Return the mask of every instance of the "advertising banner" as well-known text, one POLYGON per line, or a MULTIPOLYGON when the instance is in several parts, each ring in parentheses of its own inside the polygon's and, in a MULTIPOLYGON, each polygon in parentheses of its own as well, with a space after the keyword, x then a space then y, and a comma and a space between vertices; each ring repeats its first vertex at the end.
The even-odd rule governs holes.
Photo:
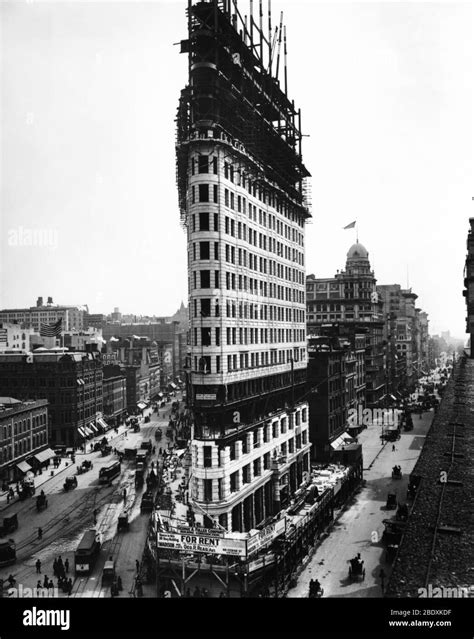
POLYGON ((268 545, 278 536, 284 533, 286 529, 286 518, 283 518, 267 526, 262 530, 247 539, 247 550, 249 556, 264 547, 268 545))
POLYGON ((239 539, 235 539, 228 537, 218 537, 199 534, 162 532, 157 532, 157 547, 161 548, 206 554, 239 556, 245 558, 246 556, 246 540, 239 539))

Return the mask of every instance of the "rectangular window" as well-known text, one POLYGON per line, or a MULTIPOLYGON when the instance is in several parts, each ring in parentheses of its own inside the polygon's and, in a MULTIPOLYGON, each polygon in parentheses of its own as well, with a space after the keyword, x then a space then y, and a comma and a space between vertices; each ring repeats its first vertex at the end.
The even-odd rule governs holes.
POLYGON ((199 202, 209 202, 209 184, 199 184, 199 202))
POLYGON ((214 203, 218 203, 218 187, 217 185, 213 185, 213 199, 214 203))
POLYGON ((208 231, 210 230, 209 221, 209 213, 199 213, 199 230, 202 231, 208 231))
POLYGON ((208 173, 209 171, 209 160, 208 156, 204 155, 199 155, 198 158, 198 173, 202 174, 203 173, 208 173))
POLYGON ((210 258, 210 243, 208 242, 200 242, 200 259, 203 260, 209 260, 210 258))
POLYGON ((217 327, 215 329, 215 344, 216 346, 220 346, 220 329, 221 328, 217 327))
POLYGON ((214 242, 214 259, 217 260, 218 260, 218 242, 214 242))
POLYGON ((210 288, 210 271, 208 270, 204 270, 200 271, 200 288, 210 288))
POLYGON ((208 468, 212 466, 212 447, 210 446, 204 446, 203 449, 203 463, 204 467, 208 468))
POLYGON ((212 479, 205 479, 203 480, 204 492, 204 501, 212 501, 212 479))
POLYGON ((209 327, 202 327, 201 330, 201 342, 203 346, 210 346, 211 344, 211 328, 209 327))
POLYGON ((211 300, 208 298, 205 298, 201 299, 201 316, 204 317, 209 317, 211 313, 211 300))
POLYGON ((220 287, 219 281, 220 283, 219 276, 219 270, 215 271, 215 288, 219 289, 220 287))

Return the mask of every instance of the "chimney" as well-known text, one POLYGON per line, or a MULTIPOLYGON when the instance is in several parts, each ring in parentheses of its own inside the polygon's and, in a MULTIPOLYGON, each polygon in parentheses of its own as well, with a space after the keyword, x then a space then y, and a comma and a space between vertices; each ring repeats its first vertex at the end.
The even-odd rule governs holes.
POLYGON ((48 297, 47 302, 48 305, 52 305, 53 303, 53 299, 52 297, 48 297))
POLYGON ((37 307, 42 307, 43 305, 43 297, 38 297, 36 304, 37 307))

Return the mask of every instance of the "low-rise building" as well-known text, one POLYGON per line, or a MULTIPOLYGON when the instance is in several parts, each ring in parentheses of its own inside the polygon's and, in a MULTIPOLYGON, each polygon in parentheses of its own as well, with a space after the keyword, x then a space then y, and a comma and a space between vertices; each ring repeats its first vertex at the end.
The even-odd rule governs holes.
POLYGON ((48 401, 44 399, 23 402, 10 397, 0 397, 0 481, 4 484, 22 479, 26 474, 34 469, 41 461, 33 458, 38 454, 42 460, 40 453, 48 447, 48 401), (32 461, 31 465, 28 460, 32 461))

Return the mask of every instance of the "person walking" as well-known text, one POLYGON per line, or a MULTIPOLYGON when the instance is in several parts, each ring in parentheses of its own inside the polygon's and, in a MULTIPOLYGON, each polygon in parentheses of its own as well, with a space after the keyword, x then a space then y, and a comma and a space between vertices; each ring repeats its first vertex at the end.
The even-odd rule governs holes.
POLYGON ((41 574, 41 563, 40 559, 37 559, 35 566, 36 566, 36 574, 41 574))
POLYGON ((394 443, 392 446, 392 452, 395 452, 396 448, 394 443))
POLYGON ((136 569, 138 573, 140 569, 140 563, 138 559, 136 561, 136 569))
POLYGON ((43 587, 47 589, 48 588, 49 580, 46 574, 44 577, 43 583, 43 587))
POLYGON ((67 574, 69 571, 69 562, 67 558, 66 558, 64 563, 65 573, 67 574))
POLYGON ((38 528, 38 540, 41 540, 42 539, 42 535, 43 533, 42 528, 38 528))

